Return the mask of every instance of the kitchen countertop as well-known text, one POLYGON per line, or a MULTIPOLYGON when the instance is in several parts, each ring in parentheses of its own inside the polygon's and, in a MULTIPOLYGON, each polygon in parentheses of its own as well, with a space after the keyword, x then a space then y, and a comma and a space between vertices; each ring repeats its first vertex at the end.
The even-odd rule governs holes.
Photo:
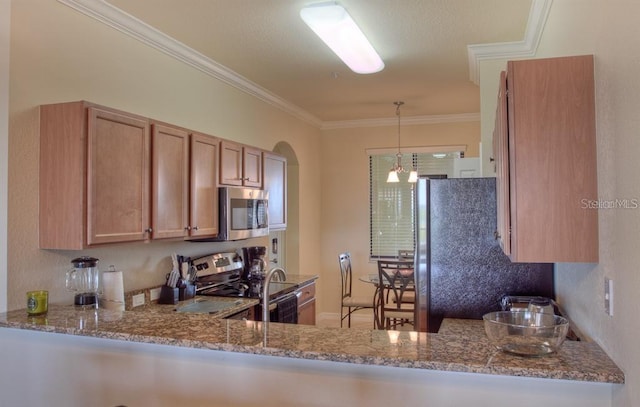
POLYGON ((480 331, 481 321, 453 320, 443 322, 443 330, 439 334, 377 330, 326 328, 291 324, 269 323, 266 333, 262 322, 231 320, 206 314, 162 312, 165 306, 147 307, 147 311, 157 310, 161 312, 139 312, 145 309, 118 312, 101 309, 83 309, 73 306, 50 305, 48 314, 31 318, 24 309, 0 314, 0 327, 22 329, 182 347, 266 355, 282 357, 458 372, 610 383, 624 383, 624 374, 595 342, 565 341, 558 353, 538 358, 524 358, 497 351, 480 331))

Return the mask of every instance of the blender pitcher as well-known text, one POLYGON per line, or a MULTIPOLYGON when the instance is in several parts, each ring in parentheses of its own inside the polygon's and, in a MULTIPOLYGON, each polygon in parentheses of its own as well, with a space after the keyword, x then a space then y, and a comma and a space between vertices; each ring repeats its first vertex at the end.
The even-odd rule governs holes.
POLYGON ((83 306, 88 305, 97 306, 101 287, 100 281, 100 274, 97 265, 98 259, 91 257, 84 257, 84 256, 72 260, 73 268, 66 273, 66 288, 76 293, 74 299, 74 304, 83 306))

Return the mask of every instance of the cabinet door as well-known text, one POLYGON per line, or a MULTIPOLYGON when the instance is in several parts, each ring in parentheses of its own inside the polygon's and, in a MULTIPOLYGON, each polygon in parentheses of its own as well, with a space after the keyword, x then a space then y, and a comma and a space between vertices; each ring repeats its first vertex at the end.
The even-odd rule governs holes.
POLYGON ((316 311, 315 302, 316 304, 315 298, 307 303, 301 305, 298 309, 298 324, 305 325, 315 325, 316 323, 315 317, 316 311))
POLYGON ((269 229, 278 230, 286 229, 287 223, 287 163, 286 158, 272 153, 263 152, 263 172, 264 190, 269 192, 268 204, 269 214, 269 229))
POLYGON ((519 262, 598 262, 598 211, 585 208, 585 202, 598 200, 596 162, 594 78, 593 56, 583 56, 514 61, 508 63, 507 83, 508 95, 508 126, 511 221, 511 260, 519 262))
POLYGON ((87 201, 87 245, 106 243, 145 240, 149 226, 149 153, 150 147, 149 124, 147 120, 136 116, 99 108, 89 107, 88 112, 87 201))
POLYGON ((215 236, 218 232, 218 205, 217 172, 219 141, 213 137, 200 134, 191 134, 191 187, 190 197, 191 201, 190 208, 190 236, 215 236))
POLYGON ((315 296, 316 288, 315 281, 298 289, 298 324, 309 325, 315 325, 316 303, 315 296))
POLYGON ((243 186, 262 188, 263 184, 262 169, 262 151, 258 149, 248 147, 244 146, 243 149, 243 186))
POLYGON ((220 184, 226 185, 243 186, 243 147, 239 144, 223 140, 222 140, 220 144, 220 184))
POLYGON ((152 127, 152 239, 183 237, 188 236, 189 216, 189 134, 186 130, 153 122, 152 127))
POLYGON ((506 255, 511 255, 510 216, 510 206, 509 201, 510 197, 509 178, 509 161, 508 140, 506 72, 501 73, 496 114, 496 120, 493 138, 493 143, 496 171, 497 222, 497 226, 496 237, 499 241, 501 247, 506 255))

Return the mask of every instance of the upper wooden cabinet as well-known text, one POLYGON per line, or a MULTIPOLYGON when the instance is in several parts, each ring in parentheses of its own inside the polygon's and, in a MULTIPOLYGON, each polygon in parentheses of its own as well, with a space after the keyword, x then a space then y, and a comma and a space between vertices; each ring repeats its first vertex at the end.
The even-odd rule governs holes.
POLYGON ((40 141, 39 242, 42 249, 82 249, 95 244, 144 240, 148 235, 150 225, 149 214, 150 135, 148 119, 84 102, 67 103, 41 106, 40 113, 41 136, 40 141))
POLYGON ((190 216, 190 224, 189 236, 193 237, 214 236, 219 232, 217 175, 218 177, 219 139, 206 135, 195 133, 191 135, 190 216))
POLYGON ((287 223, 287 163, 286 158, 276 154, 268 152, 263 152, 263 168, 264 188, 269 194, 268 202, 269 216, 269 226, 270 230, 281 230, 286 229, 287 223))
POLYGON ((151 235, 153 239, 182 237, 194 237, 215 236, 218 232, 218 200, 217 185, 218 139, 204 134, 193 133, 186 129, 160 123, 152 122, 152 231, 151 235))
POLYGON ((498 235, 505 253, 515 262, 598 262, 598 211, 591 208, 598 198, 597 191, 595 127, 594 71, 592 55, 534 60, 510 61, 501 81, 494 144, 497 171, 498 235))
POLYGON ((152 238, 156 239, 161 238, 184 237, 188 236, 189 228, 189 132, 184 129, 154 122, 152 128, 152 238))
POLYGON ((188 130, 150 120, 146 118, 85 102, 74 102, 41 106, 39 239, 41 248, 77 250, 98 244, 168 238, 185 238, 217 235, 218 230, 218 205, 217 182, 218 139, 200 134, 193 134, 188 130))
POLYGON ((220 144, 220 184, 225 185, 254 187, 257 188, 262 188, 263 184, 262 167, 262 151, 256 148, 246 146, 226 140, 222 140, 220 144))

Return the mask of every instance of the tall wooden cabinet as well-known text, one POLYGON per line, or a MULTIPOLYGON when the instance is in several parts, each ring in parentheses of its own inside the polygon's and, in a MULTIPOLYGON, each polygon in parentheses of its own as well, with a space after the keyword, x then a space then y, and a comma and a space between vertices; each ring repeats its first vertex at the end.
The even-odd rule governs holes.
POLYGON ((282 230, 286 229, 287 223, 287 161, 285 157, 269 152, 263 152, 263 168, 264 190, 269 192, 268 204, 269 212, 269 226, 270 230, 282 230))
POLYGON ((598 200, 597 189, 595 127, 594 69, 592 55, 532 60, 510 61, 501 81, 494 144, 497 176, 498 224, 497 235, 506 254, 515 262, 598 262, 598 215, 596 209, 590 209, 590 204, 598 200))

